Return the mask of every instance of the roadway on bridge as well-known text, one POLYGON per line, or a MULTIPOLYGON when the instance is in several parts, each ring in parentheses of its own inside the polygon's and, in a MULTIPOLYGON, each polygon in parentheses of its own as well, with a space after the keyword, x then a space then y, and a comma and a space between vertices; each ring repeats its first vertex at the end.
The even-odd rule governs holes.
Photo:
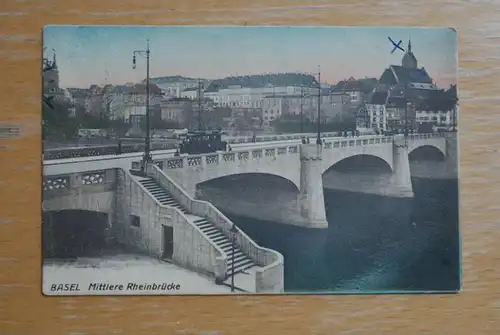
MULTIPOLYGON (((118 155, 115 154, 111 155, 93 156, 69 158, 49 160, 44 160, 44 165, 54 165, 63 163, 78 162, 88 162, 97 160, 101 160, 121 158, 142 158, 142 152, 135 152, 133 153, 125 153, 118 155)), ((236 149, 248 149, 248 150, 264 148, 275 145, 277 146, 282 145, 293 145, 300 144, 301 140, 298 139, 294 140, 280 140, 261 142, 254 142, 231 144, 231 148, 236 149)), ((152 151, 153 157, 157 159, 173 158, 176 151, 176 149, 170 149, 166 150, 156 150, 152 151)), ((375 135, 368 135, 356 137, 358 139, 369 138, 373 138, 375 135)), ((343 139, 346 137, 323 137, 324 140, 328 139, 337 138, 343 139)))
MULTIPOLYGON (((129 153, 95 156, 79 157, 59 159, 49 160, 44 160, 44 175, 53 175, 77 173, 115 168, 121 168, 125 170, 130 169, 132 163, 141 161, 143 154, 142 152, 129 153)), ((275 147, 291 145, 297 145, 301 143, 300 139, 294 140, 284 140, 263 142, 231 144, 231 147, 235 150, 249 150, 265 148, 270 146, 275 147)), ((173 158, 176 150, 173 149, 169 150, 158 150, 152 151, 153 160, 160 160, 173 158)), ((373 138, 373 135, 359 136, 358 139, 369 138, 373 138)), ((331 139, 335 137, 325 137, 323 139, 331 139)), ((345 139, 345 137, 338 137, 341 139, 345 139)))

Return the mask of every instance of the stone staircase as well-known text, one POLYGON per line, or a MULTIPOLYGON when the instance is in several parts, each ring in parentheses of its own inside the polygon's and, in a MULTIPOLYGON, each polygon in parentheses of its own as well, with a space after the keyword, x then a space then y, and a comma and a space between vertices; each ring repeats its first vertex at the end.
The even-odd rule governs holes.
POLYGON ((228 261, 227 275, 230 276, 234 274, 235 275, 258 265, 251 259, 237 246, 234 247, 234 273, 233 269, 232 244, 231 241, 221 230, 216 227, 205 218, 193 215, 183 208, 180 203, 173 198, 161 185, 152 178, 148 177, 142 177, 137 179, 161 204, 177 208, 187 215, 185 216, 190 220, 215 244, 227 255, 228 261))

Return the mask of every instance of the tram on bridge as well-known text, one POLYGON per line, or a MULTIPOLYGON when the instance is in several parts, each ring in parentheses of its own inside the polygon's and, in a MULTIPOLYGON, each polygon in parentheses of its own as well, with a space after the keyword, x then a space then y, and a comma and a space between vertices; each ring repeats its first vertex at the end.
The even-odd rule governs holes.
POLYGON ((181 138, 181 142, 179 146, 179 154, 199 154, 210 153, 218 151, 225 151, 227 146, 227 142, 222 140, 222 131, 195 131, 188 133, 181 138))

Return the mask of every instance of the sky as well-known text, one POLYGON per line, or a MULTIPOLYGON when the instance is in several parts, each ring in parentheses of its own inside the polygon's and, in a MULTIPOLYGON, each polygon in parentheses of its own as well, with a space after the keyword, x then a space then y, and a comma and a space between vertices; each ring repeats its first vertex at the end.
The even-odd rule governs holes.
POLYGON ((410 37, 413 51, 418 60, 418 67, 423 66, 438 85, 444 88, 457 82, 457 33, 449 28, 303 27, 167 26, 46 26, 43 33, 44 55, 51 59, 55 48, 60 75, 60 86, 86 88, 93 84, 124 84, 128 82, 138 82, 146 77, 146 59, 138 56, 136 70, 132 66, 133 50, 145 50, 149 38, 151 51, 150 71, 151 77, 180 75, 188 77, 214 79, 237 75, 289 72, 316 73, 321 69, 321 81, 332 84, 340 80, 350 78, 379 77, 388 65, 400 65, 403 52, 398 50, 391 54, 393 47, 388 37, 392 38, 396 43, 402 40, 401 46, 406 50, 410 37))

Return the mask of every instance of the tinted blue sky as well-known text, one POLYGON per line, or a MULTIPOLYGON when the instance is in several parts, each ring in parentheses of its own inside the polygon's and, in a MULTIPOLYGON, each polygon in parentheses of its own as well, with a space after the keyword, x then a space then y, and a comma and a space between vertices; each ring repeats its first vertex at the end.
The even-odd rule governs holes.
POLYGON ((149 37, 151 52, 151 76, 181 75, 190 77, 219 78, 234 75, 286 72, 317 72, 318 64, 322 71, 322 80, 331 83, 350 77, 379 77, 388 64, 400 64, 403 53, 399 51, 390 54, 392 47, 387 37, 391 36, 396 41, 403 40, 402 46, 406 49, 410 37, 412 42, 412 48, 419 62, 419 67, 424 66, 438 84, 446 87, 456 82, 457 64, 457 37, 454 30, 443 28, 360 28, 338 27, 215 27, 170 26, 154 27, 128 26, 49 26, 44 29, 44 43, 46 56, 52 57, 52 48, 56 49, 62 87, 87 87, 93 84, 121 84, 131 81, 139 81, 145 77, 146 64, 144 59, 138 58, 136 71, 132 69, 132 50, 145 49, 149 37))

